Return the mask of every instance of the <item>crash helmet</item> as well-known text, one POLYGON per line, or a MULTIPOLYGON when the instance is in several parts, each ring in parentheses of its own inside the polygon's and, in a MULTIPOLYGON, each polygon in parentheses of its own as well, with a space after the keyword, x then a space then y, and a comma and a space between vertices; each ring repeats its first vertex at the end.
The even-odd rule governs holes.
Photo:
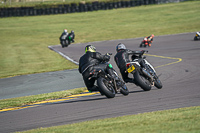
POLYGON ((67 33, 67 29, 64 29, 64 32, 67 33))
POLYGON ((87 45, 85 48, 85 53, 89 52, 87 51, 92 52, 96 52, 96 48, 95 47, 91 45, 87 45))
POLYGON ((73 29, 71 32, 72 33, 74 33, 73 29))
POLYGON ((126 49, 126 46, 124 44, 120 43, 116 46, 116 51, 119 52, 117 51, 122 50, 126 49))
POLYGON ((154 38, 154 34, 152 34, 151 37, 154 38))

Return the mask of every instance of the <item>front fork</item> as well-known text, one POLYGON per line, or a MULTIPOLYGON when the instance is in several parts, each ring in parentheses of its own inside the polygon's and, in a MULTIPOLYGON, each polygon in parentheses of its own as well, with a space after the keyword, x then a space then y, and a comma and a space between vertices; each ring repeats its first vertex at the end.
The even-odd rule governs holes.
MULTIPOLYGON (((143 67, 139 66, 141 65, 134 64, 135 67, 137 71, 149 79, 149 80, 152 84, 153 86, 154 82, 153 83, 154 80, 154 75, 151 75, 154 73, 151 73, 151 69, 150 69, 148 65, 150 64, 145 60, 145 66, 143 67)), ((152 70, 153 72, 154 70, 155 69, 152 70)))
POLYGON ((119 88, 117 84, 115 79, 113 78, 108 74, 109 75, 105 75, 105 78, 108 80, 109 84, 113 86, 115 90, 116 93, 120 91, 119 90, 118 88, 119 88))

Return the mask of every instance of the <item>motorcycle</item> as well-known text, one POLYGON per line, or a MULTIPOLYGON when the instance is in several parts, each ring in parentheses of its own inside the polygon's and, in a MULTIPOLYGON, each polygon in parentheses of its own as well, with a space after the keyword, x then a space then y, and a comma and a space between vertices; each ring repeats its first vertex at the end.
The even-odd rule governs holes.
POLYGON ((127 71, 129 73, 133 74, 135 84, 138 86, 139 86, 145 91, 150 91, 152 87, 153 86, 158 87, 156 88, 160 89, 162 88, 162 84, 158 77, 154 68, 145 58, 146 58, 143 54, 149 51, 143 51, 138 57, 132 56, 132 61, 126 63, 127 71))
POLYGON ((142 41, 139 47, 148 47, 146 46, 151 47, 151 45, 152 41, 147 39, 147 37, 145 37, 142 41))
POLYGON ((68 47, 72 42, 73 44, 75 36, 74 31, 70 31, 72 32, 70 33, 66 36, 67 37, 63 36, 65 39, 60 38, 60 42, 63 48, 66 47, 68 47))
POLYGON ((194 38, 195 42, 197 40, 200 40, 200 32, 196 32, 196 34, 194 38))
MULTIPOLYGON (((114 73, 117 78, 117 82, 116 79, 112 78, 113 77, 104 70, 104 69, 99 68, 97 69, 93 69, 90 73, 90 75, 88 79, 90 80, 94 77, 97 82, 97 85, 101 94, 105 95, 108 98, 114 98, 117 93, 119 92, 125 96, 127 96, 129 93, 129 91, 126 85, 125 86, 125 82, 118 76, 117 72, 113 69, 112 69, 114 73)), ((109 64, 108 61, 105 61, 100 63, 107 64, 107 65, 109 64)), ((111 55, 113 54, 109 53, 107 54, 111 55)))

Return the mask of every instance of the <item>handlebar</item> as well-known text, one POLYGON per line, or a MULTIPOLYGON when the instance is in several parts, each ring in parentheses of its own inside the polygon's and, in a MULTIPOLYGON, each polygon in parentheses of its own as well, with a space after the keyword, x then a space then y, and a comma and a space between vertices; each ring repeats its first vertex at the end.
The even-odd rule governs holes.
POLYGON ((111 53, 106 53, 106 55, 110 55, 109 56, 113 54, 111 53))
POLYGON ((142 50, 143 54, 146 52, 147 54, 148 52, 148 50, 142 50))
POLYGON ((142 52, 139 56, 139 58, 140 56, 141 58, 144 53, 148 53, 148 50, 143 50, 140 52, 142 52))

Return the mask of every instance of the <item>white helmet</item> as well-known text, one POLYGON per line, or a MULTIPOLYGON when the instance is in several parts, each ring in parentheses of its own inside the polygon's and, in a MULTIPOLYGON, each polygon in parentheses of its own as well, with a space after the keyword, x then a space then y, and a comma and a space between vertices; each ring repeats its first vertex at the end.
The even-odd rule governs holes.
POLYGON ((67 29, 64 29, 64 32, 67 33, 67 29))
POLYGON ((116 46, 116 51, 119 52, 117 51, 122 50, 126 49, 126 46, 124 44, 120 43, 116 46))

